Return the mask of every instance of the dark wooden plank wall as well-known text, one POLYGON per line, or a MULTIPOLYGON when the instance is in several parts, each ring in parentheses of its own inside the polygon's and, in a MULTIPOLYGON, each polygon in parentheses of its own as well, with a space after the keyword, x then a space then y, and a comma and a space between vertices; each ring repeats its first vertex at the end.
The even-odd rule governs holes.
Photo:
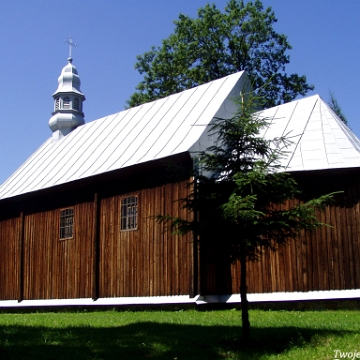
POLYGON ((134 231, 120 231, 120 215, 121 199, 134 193, 99 198, 94 193, 94 201, 81 202, 74 205, 74 235, 72 239, 59 240, 59 221, 61 208, 37 211, 7 220, 0 221, 0 249, 2 256, 0 263, 0 299, 43 299, 86 298, 96 297, 139 296, 153 296, 190 294, 190 273, 192 269, 191 234, 185 237, 173 236, 164 224, 158 224, 153 216, 157 214, 170 214, 184 218, 189 216, 178 200, 188 194, 189 189, 186 181, 181 183, 173 183, 136 192, 139 198, 138 229, 134 231), (99 233, 95 236, 97 221, 99 225, 99 233), (97 216, 96 204, 101 208, 97 216), (24 224, 22 237, 21 228, 22 220, 24 224), (23 276, 19 273, 22 266, 23 276), (21 249, 23 240, 23 257, 21 249))
POLYGON ((1 256, 0 267, 0 300, 9 300, 18 299, 20 295, 19 288, 20 290, 20 275, 19 271, 20 267, 20 241, 19 237, 20 231, 20 217, 6 220, 0 222, 0 252, 1 256))
MULTIPOLYGON (((300 238, 283 246, 276 252, 267 250, 259 260, 248 264, 248 293, 290 292, 302 292, 324 290, 360 289, 360 196, 359 191, 360 187, 358 179, 346 187, 344 195, 337 196, 337 202, 318 215, 322 222, 329 224, 333 227, 323 227, 312 233, 303 233, 300 238)), ((202 293, 207 294, 222 294, 239 293, 239 285, 240 267, 238 262, 232 265, 213 262, 203 265, 202 280, 202 293)))
POLYGON ((21 221, 22 217, 5 220, 0 222, 0 252, 2 257, 0 264, 0 300, 8 300, 74 298, 91 297, 91 286, 92 276, 91 269, 92 245, 90 241, 92 229, 91 225, 92 217, 83 214, 91 214, 93 203, 83 203, 74 205, 75 233, 73 239, 59 241, 59 224, 60 210, 58 209, 30 214, 24 216, 23 241, 23 251, 21 251, 21 221), (22 266, 24 275, 19 274, 22 266))
POLYGON ((100 233, 100 297, 118 297, 180 295, 189 294, 190 287, 189 283, 192 259, 191 250, 191 234, 183 237, 172 235, 166 225, 158 223, 153 216, 157 214, 170 214, 185 218, 189 215, 178 200, 185 197, 189 191, 184 182, 170 184, 127 194, 102 199, 100 209, 101 226, 100 233), (120 214, 121 198, 132 195, 138 195, 138 230, 122 231, 120 227, 120 214))
MULTIPOLYGON (((17 299, 88 298, 97 294, 101 297, 178 295, 190 293, 193 279, 192 236, 181 237, 173 236, 164 224, 158 224, 152 216, 156 214, 171 214, 185 218, 189 215, 178 200, 185 197, 190 191, 185 182, 152 187, 136 192, 139 197, 139 225, 137 231, 120 231, 120 206, 122 197, 134 193, 100 196, 97 201, 86 200, 74 205, 75 215, 75 239, 59 241, 59 216, 60 208, 24 213, 23 220, 21 215, 0 221, 0 300, 17 299), (99 261, 97 272, 94 259, 94 250, 99 261), (100 208, 95 222, 96 205, 100 208), (99 225, 99 232, 95 235, 97 221, 99 225), (22 266, 25 272, 22 278, 20 271, 22 266), (99 280, 93 277, 98 271, 99 280)), ((324 222, 331 224, 332 228, 325 227, 313 233, 304 234, 299 240, 291 242, 274 253, 268 252, 257 262, 249 264, 248 291, 252 293, 270 292, 331 290, 360 288, 360 238, 360 207, 359 180, 356 176, 346 187, 344 195, 338 197, 337 202, 320 215, 324 222)), ((239 264, 231 266, 207 259, 201 251, 200 265, 201 269, 200 280, 202 294, 239 293, 239 264)), ((216 252, 212 258, 217 259, 216 252)))
POLYGON ((92 296, 92 241, 92 203, 82 203, 74 205, 74 234, 73 239, 59 240, 59 227, 60 209, 27 215, 25 219, 24 266, 24 299, 86 298, 92 296))

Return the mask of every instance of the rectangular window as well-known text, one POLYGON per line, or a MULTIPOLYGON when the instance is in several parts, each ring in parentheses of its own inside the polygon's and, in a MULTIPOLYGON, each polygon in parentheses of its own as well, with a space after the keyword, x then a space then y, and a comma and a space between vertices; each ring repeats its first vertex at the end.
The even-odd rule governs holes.
POLYGON ((138 197, 136 196, 128 196, 130 197, 123 198, 121 201, 121 230, 133 230, 137 229, 137 217, 138 197))
POLYGON ((68 208, 60 211, 60 240, 68 239, 73 238, 74 218, 74 212, 73 208, 68 208))

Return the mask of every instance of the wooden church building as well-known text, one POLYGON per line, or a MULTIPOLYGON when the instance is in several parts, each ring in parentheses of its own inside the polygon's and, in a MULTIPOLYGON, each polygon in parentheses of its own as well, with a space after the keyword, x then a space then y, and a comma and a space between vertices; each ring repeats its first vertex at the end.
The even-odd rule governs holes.
MULTIPOLYGON (((84 95, 80 89, 80 79, 70 57, 58 80, 59 85, 54 95, 54 109, 49 124, 53 134, 0 187, 0 307, 63 305, 96 305, 239 302, 239 264, 225 265, 203 253, 191 234, 182 237, 172 234, 166 226, 156 221, 156 214, 166 214, 191 219, 193 215, 183 208, 180 200, 191 192, 191 178, 170 176, 169 166, 182 166, 191 170, 198 151, 207 149, 215 139, 207 132, 213 117, 230 118, 235 110, 234 100, 247 82, 246 73, 240 72, 156 101, 113 114, 85 124, 83 110, 84 95)), ((331 225, 311 234, 305 234, 299 239, 249 265, 249 301, 360 298, 360 141, 319 96, 312 96, 263 111, 272 122, 262 135, 270 138, 289 133, 293 141, 283 165, 298 181, 306 197, 341 190, 345 191, 320 216, 323 221, 331 225)))

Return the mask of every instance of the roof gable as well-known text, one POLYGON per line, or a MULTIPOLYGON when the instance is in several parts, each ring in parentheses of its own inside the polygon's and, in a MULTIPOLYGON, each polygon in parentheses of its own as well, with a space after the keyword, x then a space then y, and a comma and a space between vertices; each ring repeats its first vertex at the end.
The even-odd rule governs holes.
POLYGON ((287 155, 282 163, 286 170, 291 171, 304 171, 325 169, 346 168, 360 167, 360 141, 355 135, 338 117, 331 109, 317 94, 310 97, 298 100, 263 111, 261 115, 267 118, 270 122, 269 127, 264 130, 263 136, 270 139, 275 137, 286 136, 292 141, 291 145, 286 149, 287 155))
POLYGON ((230 116, 234 109, 234 105, 231 99, 237 96, 248 81, 245 72, 239 72, 162 99, 111 115, 86 124, 77 128, 60 141, 55 142, 50 138, 12 175, 0 187, 0 199, 7 198, 63 184, 142 163, 159 159, 200 148, 206 150, 206 139, 203 135, 206 127, 215 116, 230 116))
MULTIPOLYGON (((193 155, 213 144, 207 133, 208 126, 213 118, 229 118, 237 109, 233 100, 249 84, 245 72, 239 72, 183 92, 93 121, 77 128, 60 141, 55 142, 50 138, 12 175, 0 187, 0 200, 60 185, 143 163, 187 152, 193 155)), ((360 167, 360 141, 319 96, 315 95, 262 111, 260 115, 269 119, 269 125, 261 135, 269 139, 286 135, 292 142, 282 163, 287 171, 308 171, 313 170, 360 167)))

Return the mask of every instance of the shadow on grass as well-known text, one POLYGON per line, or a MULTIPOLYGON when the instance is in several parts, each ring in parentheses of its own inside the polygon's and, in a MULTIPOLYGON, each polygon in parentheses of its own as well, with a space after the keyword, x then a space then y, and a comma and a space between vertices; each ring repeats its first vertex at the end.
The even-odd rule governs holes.
POLYGON ((315 338, 331 336, 341 336, 352 333, 351 331, 344 332, 323 330, 301 329, 293 327, 267 328, 252 328, 253 340, 251 344, 241 344, 240 339, 241 327, 201 326, 192 325, 164 324, 144 322, 122 326, 108 328, 78 327, 56 328, 42 327, 0 326, 0 359, 34 359, 38 360, 47 359, 127 359, 155 359, 160 360, 179 359, 198 359, 254 359, 265 354, 278 354, 295 347, 301 347, 309 345, 315 338))

